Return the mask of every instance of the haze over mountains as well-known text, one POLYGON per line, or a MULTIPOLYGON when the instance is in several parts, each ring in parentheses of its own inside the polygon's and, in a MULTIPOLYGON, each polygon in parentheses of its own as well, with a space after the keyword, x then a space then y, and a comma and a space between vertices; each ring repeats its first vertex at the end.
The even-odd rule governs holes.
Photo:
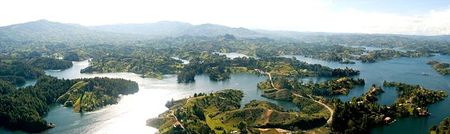
POLYGON ((266 37, 262 34, 245 28, 232 28, 224 26, 211 24, 193 25, 187 23, 164 21, 154 23, 136 24, 125 24, 109 25, 88 27, 75 24, 68 24, 43 20, 36 21, 0 27, 0 34, 2 39, 44 41, 57 41, 62 40, 69 41, 82 39, 87 40, 104 40, 110 38, 117 39, 116 37, 123 39, 147 39, 169 37, 174 37, 186 35, 193 36, 218 36, 227 34, 231 34, 235 36, 248 38, 261 37, 266 37))
POLYGON ((193 25, 188 23, 169 21, 162 21, 154 23, 134 24, 119 24, 113 25, 91 26, 89 27, 76 24, 68 24, 43 20, 38 20, 36 21, 0 27, 0 39, 3 41, 7 40, 16 41, 31 41, 54 42, 76 42, 80 43, 93 41, 109 43, 111 39, 117 42, 126 41, 146 40, 158 38, 186 36, 195 36, 214 37, 229 34, 239 38, 259 38, 284 39, 289 39, 298 40, 306 42, 316 42, 320 40, 363 40, 379 40, 379 39, 395 41, 412 39, 423 40, 450 41, 449 35, 435 36, 394 35, 382 34, 361 34, 339 33, 312 33, 304 32, 282 31, 252 30, 244 28, 235 28, 213 24, 209 24, 193 25))
POLYGON ((218 36, 226 34, 232 34, 236 36, 243 37, 261 37, 265 35, 248 29, 242 28, 232 28, 220 25, 210 24, 193 25, 188 23, 169 21, 161 21, 156 23, 134 24, 125 24, 109 25, 90 27, 95 30, 104 31, 117 33, 132 34, 138 34, 152 36, 156 37, 179 36, 185 35, 198 36, 218 36))

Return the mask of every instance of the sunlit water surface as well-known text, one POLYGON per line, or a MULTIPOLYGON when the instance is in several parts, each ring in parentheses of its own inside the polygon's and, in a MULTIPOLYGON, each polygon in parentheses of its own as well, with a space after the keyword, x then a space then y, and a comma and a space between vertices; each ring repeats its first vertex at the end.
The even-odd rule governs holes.
MULTIPOLYGON (((123 96, 117 105, 111 105, 94 112, 89 112, 81 114, 72 112, 72 108, 67 108, 60 105, 53 105, 48 115, 44 118, 48 121, 56 124, 55 128, 47 130, 43 133, 155 133, 157 129, 146 126, 146 120, 153 117, 156 117, 167 109, 164 105, 168 100, 184 98, 199 92, 207 93, 223 89, 231 88, 240 89, 244 92, 243 104, 247 103, 254 99, 270 101, 289 109, 297 110, 296 106, 288 102, 269 100, 260 96, 260 91, 256 89, 256 83, 265 79, 265 77, 248 74, 234 74, 230 80, 222 82, 216 82, 210 81, 208 76, 204 75, 195 76, 196 82, 188 84, 178 84, 175 75, 167 75, 161 80, 149 78, 142 78, 140 75, 131 73, 113 73, 91 74, 81 74, 80 70, 88 66, 88 61, 74 62, 74 67, 61 71, 46 71, 46 74, 60 78, 68 79, 85 78, 101 77, 118 78, 122 78, 138 82, 140 90, 135 94, 123 96)), ((10 133, 9 131, 1 130, 0 132, 10 133)))

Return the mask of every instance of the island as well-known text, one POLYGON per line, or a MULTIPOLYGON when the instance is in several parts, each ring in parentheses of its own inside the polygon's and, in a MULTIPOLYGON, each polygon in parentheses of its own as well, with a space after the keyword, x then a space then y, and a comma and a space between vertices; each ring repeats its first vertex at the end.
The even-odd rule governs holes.
POLYGON ((450 74, 450 64, 448 63, 444 63, 437 61, 433 60, 426 63, 430 65, 433 67, 434 71, 435 69, 439 74, 443 75, 447 75, 450 74))
POLYGON ((273 99, 282 100, 291 100, 291 96, 290 91, 292 91, 303 94, 310 94, 320 96, 345 95, 351 91, 350 90, 357 86, 363 86, 365 83, 363 79, 357 79, 346 77, 342 77, 317 83, 300 81, 297 79, 291 79, 283 77, 273 77, 268 79, 257 84, 258 89, 262 90, 263 92, 262 96, 273 99))
POLYGON ((446 134, 450 133, 450 127, 449 129, 450 123, 450 118, 448 117, 446 118, 437 125, 436 125, 431 128, 430 129, 430 134, 446 134))
POLYGON ((412 57, 410 58, 419 57, 423 57, 430 56, 432 55, 428 52, 420 51, 401 51, 390 49, 383 49, 379 50, 375 50, 367 52, 367 54, 360 55, 358 59, 362 62, 365 63, 371 63, 375 62, 379 60, 387 60, 395 58, 404 57, 412 57))

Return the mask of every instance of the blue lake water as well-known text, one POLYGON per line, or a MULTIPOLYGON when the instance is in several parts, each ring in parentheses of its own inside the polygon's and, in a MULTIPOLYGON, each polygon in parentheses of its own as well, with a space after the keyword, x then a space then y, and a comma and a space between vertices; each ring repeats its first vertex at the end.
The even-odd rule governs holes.
MULTIPOLYGON (((167 75, 161 80, 146 78, 141 78, 139 74, 126 73, 79 74, 79 70, 88 66, 88 61, 81 62, 74 62, 74 66, 69 69, 61 71, 46 71, 47 74, 60 78, 72 79, 77 78, 107 77, 116 78, 122 78, 136 81, 139 85, 140 91, 132 95, 122 96, 121 100, 118 104, 108 106, 100 110, 81 114, 72 112, 71 108, 66 108, 59 105, 54 105, 45 119, 56 124, 55 128, 47 130, 43 133, 155 133, 157 129, 146 126, 145 123, 147 119, 154 117, 168 109, 163 106, 168 100, 184 98, 199 92, 203 92, 207 93, 227 88, 233 88, 240 89, 244 92, 243 105, 254 99, 271 101, 286 108, 291 108, 295 109, 295 105, 287 102, 269 100, 260 96, 261 92, 256 89, 256 84, 267 77, 248 74, 232 74, 230 80, 219 82, 210 81, 207 75, 200 75, 195 77, 196 82, 188 84, 178 84, 175 75, 167 75)), ((358 87, 354 89, 346 96, 337 96, 342 100, 346 101, 359 96, 368 90, 371 84, 382 85, 384 80, 402 82, 413 84, 420 84, 427 88, 445 90, 449 92, 450 88, 450 76, 443 76, 434 71, 430 66, 425 63, 431 60, 437 60, 450 63, 450 56, 437 55, 432 57, 412 58, 401 58, 373 63, 342 64, 335 62, 330 62, 307 58, 300 56, 294 56, 299 60, 314 64, 320 64, 334 68, 348 67, 360 70, 361 74, 356 78, 364 78, 366 82, 365 86, 358 87)), ((438 124, 441 120, 450 115, 450 102, 448 98, 436 104, 431 105, 429 109, 432 115, 428 117, 414 118, 406 118, 400 119, 392 125, 375 128, 372 133, 427 133, 428 129, 433 125, 438 124)), ((378 103, 388 105, 393 103, 397 95, 394 88, 383 88, 386 92, 381 95, 378 103)), ((304 81, 324 81, 331 78, 313 77, 311 78, 303 78, 304 81)), ((22 133, 20 132, 11 132, 0 128, 0 133, 22 133)))
MULTIPOLYGON (((426 88, 444 90, 450 93, 450 75, 444 76, 437 73, 431 66, 426 64, 428 61, 433 60, 450 63, 450 56, 442 55, 437 55, 432 57, 410 58, 400 58, 372 63, 364 63, 358 62, 355 64, 342 64, 335 62, 330 62, 313 59, 300 56, 294 56, 298 59, 312 64, 319 64, 335 68, 340 68, 347 67, 357 69, 361 71, 360 75, 356 77, 365 79, 366 85, 363 87, 355 88, 346 96, 338 96, 342 100, 347 101, 354 97, 359 96, 368 90, 371 85, 374 84, 381 86, 384 80, 391 81, 402 82, 412 84, 418 84, 422 85, 426 88)), ((428 117, 412 118, 414 117, 398 119, 396 123, 386 126, 378 127, 373 129, 372 133, 428 133, 429 128, 435 125, 448 116, 450 116, 450 99, 447 98, 443 101, 437 103, 430 106, 429 109, 432 115, 428 117)), ((395 102, 397 95, 395 88, 383 88, 386 92, 381 95, 378 102, 381 104, 389 105, 395 102)), ((287 57, 293 57, 291 56, 284 56, 287 57)))

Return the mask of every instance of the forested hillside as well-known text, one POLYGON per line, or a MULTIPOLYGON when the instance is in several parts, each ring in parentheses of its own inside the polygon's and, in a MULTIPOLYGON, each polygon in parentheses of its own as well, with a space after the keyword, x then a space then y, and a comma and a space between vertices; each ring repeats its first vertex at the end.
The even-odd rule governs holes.
POLYGON ((13 86, 7 83, 1 81, 0 85, 2 90, 2 95, 0 95, 0 126, 15 130, 22 130, 34 133, 43 131, 54 126, 53 124, 44 120, 43 118, 49 110, 49 105, 59 102, 67 105, 68 101, 72 101, 79 106, 82 102, 82 109, 76 108, 77 112, 90 111, 100 108, 107 105, 117 103, 120 94, 131 94, 138 91, 137 83, 121 79, 98 78, 88 79, 65 80, 47 76, 42 76, 37 81, 36 85, 24 88, 17 89, 13 86), (92 86, 78 89, 83 94, 71 94, 67 96, 67 92, 74 92, 74 86, 78 86, 80 82, 87 82, 92 86), (66 101, 60 98, 66 98, 70 98, 66 101), (75 100, 69 99, 74 96, 75 100), (80 100, 83 98, 84 96, 84 100, 80 100))

